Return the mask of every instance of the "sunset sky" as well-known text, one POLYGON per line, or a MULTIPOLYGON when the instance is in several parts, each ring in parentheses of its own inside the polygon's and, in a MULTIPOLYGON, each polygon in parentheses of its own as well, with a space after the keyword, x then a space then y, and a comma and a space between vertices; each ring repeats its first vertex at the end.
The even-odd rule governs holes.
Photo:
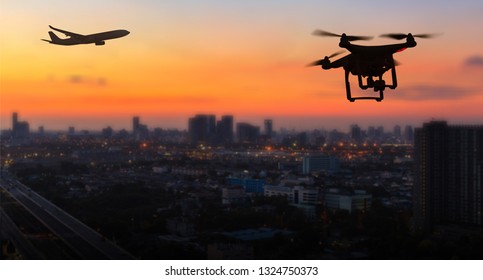
MULTIPOLYGON (((433 119, 444 119, 452 123, 483 124, 483 1, 386 1, 326 1, 246 0, 164 1, 146 0, 132 1, 116 0, 108 1, 0 0, 0 129, 10 129, 12 112, 19 112, 20 119, 29 122, 33 131, 42 124, 46 129, 66 129, 69 125, 81 129, 100 129, 109 125, 116 129, 129 128, 132 116, 139 116, 149 127, 186 128, 187 118, 198 113, 233 114, 236 121, 249 121, 260 126, 265 118, 273 118, 275 127, 301 128, 345 128, 352 123, 367 125, 418 124, 433 119), (394 55, 402 65, 397 69, 399 86, 396 90, 386 90, 382 103, 361 100, 351 104, 345 97, 343 69, 325 71, 317 67, 305 67, 311 62, 339 50, 337 38, 327 38, 310 35, 316 28, 338 33, 376 36, 388 32, 444 33, 433 39, 417 39, 418 47, 394 55), (88 34, 117 29, 125 29, 131 32, 127 37, 106 41, 104 46, 87 45, 69 46, 51 45, 39 39, 48 39, 49 25, 81 34, 88 34)), ((391 44, 397 41, 377 38, 371 41, 359 43, 367 45, 391 44)), ((357 94, 357 77, 351 76, 352 92, 357 94)))

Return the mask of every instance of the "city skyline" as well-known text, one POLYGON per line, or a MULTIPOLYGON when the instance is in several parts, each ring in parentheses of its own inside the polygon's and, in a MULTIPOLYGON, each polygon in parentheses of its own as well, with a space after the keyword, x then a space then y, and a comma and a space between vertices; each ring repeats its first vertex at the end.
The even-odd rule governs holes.
MULTIPOLYGON (((274 120, 273 129, 278 130, 283 128, 300 131, 318 129, 336 129, 342 131, 349 131, 351 125, 356 124, 366 127, 373 126, 383 126, 388 129, 392 128, 396 125, 409 125, 416 126, 432 120, 445 120, 455 124, 475 124, 483 122, 483 120, 476 121, 460 119, 453 120, 442 117, 430 117, 421 120, 412 118, 407 119, 370 117, 363 118, 339 117, 307 116, 282 116, 274 117, 261 115, 259 116, 241 116, 225 113, 216 116, 231 115, 239 122, 246 122, 254 124, 264 128, 264 119, 270 119, 274 120)), ((110 117, 94 117, 72 118, 68 119, 60 116, 43 117, 32 119, 28 113, 18 111, 21 115, 23 119, 28 119, 31 131, 36 129, 41 126, 48 130, 56 131, 60 130, 64 130, 72 126, 82 129, 95 131, 99 131, 110 125, 113 129, 118 130, 131 128, 131 117, 136 116, 140 116, 145 124, 150 128, 157 127, 184 130, 188 129, 188 119, 197 113, 180 116, 168 117, 159 117, 145 116, 141 114, 134 114, 122 116, 110 117)), ((11 115, 0 118, 0 130, 8 130, 12 128, 11 115)), ((208 112, 200 114, 214 114, 208 112)))
MULTIPOLYGON (((280 1, 208 2, 159 3, 152 1, 140 1, 135 4, 125 1, 85 1, 66 5, 52 1, 3 1, 0 18, 15 29, 1 24, 0 35, 4 39, 0 47, 0 108, 1 128, 4 129, 11 112, 18 111, 36 127, 41 125, 57 129, 73 125, 88 129, 109 125, 119 128, 127 127, 126 115, 140 115, 149 126, 161 121, 163 127, 185 127, 185 119, 195 113, 234 114, 241 121, 270 118, 283 127, 319 128, 321 120, 344 128, 354 122, 378 125, 377 120, 401 124, 405 121, 413 125, 437 118, 456 123, 477 123, 483 121, 483 84, 480 78, 483 68, 482 37, 473 35, 483 23, 481 16, 483 5, 480 1, 465 1, 441 4, 437 1, 369 4, 353 1, 327 4, 322 2, 305 0, 294 2, 280 1), (324 72, 320 68, 304 67, 311 62, 339 50, 337 38, 320 38, 311 35, 312 31, 319 28, 338 33, 375 36, 390 32, 439 32, 444 34, 432 40, 418 39, 418 46, 394 56, 403 65, 397 69, 400 85, 395 91, 387 92, 384 102, 362 102, 350 103, 345 99, 343 71, 324 72), (101 46, 53 46, 41 41, 47 34, 49 24, 84 34, 124 27, 132 32, 127 38, 101 46), (96 20, 85 21, 86 15, 96 20)), ((388 44, 394 42, 377 37, 366 45, 388 44)))
POLYGON ((125 126, 119 127, 113 126, 108 123, 104 124, 104 120, 95 120, 103 123, 94 128, 89 128, 66 122, 67 125, 55 127, 47 127, 41 124, 31 121, 18 112, 12 112, 8 120, 1 120, 5 125, 1 127, 0 131, 6 132, 10 131, 15 133, 15 128, 18 124, 22 124, 22 134, 29 133, 35 133, 39 131, 48 132, 74 131, 77 133, 83 131, 87 131, 97 133, 101 133, 104 129, 108 128, 114 131, 120 131, 125 130, 130 132, 137 133, 139 127, 147 132, 150 132, 158 128, 170 130, 171 129, 183 131, 189 131, 191 120, 200 116, 205 117, 213 117, 214 124, 218 123, 227 117, 232 119, 232 131, 236 133, 238 124, 247 125, 257 127, 260 131, 260 135, 265 135, 267 122, 269 122, 270 130, 274 132, 287 131, 299 132, 316 130, 331 131, 335 130, 344 133, 353 134, 354 126, 358 128, 359 132, 365 132, 370 133, 371 130, 382 128, 384 132, 388 132, 395 133, 393 129, 398 129, 400 135, 407 126, 413 128, 420 127, 425 123, 431 121, 442 121, 447 122, 453 125, 481 125, 481 123, 456 123, 443 119, 438 119, 434 118, 424 122, 412 124, 411 122, 406 122, 392 123, 385 125, 380 122, 369 123, 353 121, 348 121, 346 125, 337 127, 328 125, 323 125, 305 128, 304 126, 287 126, 279 125, 277 119, 267 118, 239 119, 237 116, 229 114, 218 115, 209 113, 203 114, 193 114, 182 120, 183 126, 179 127, 167 126, 162 126, 162 123, 148 123, 143 117, 138 114, 124 117, 125 126))

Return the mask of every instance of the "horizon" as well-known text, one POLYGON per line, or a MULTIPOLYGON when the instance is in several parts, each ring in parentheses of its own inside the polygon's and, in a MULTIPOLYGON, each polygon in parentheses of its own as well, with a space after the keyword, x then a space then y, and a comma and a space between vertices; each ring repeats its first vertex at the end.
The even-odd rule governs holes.
MULTIPOLYGON (((168 129, 187 130, 189 118, 199 115, 215 115, 217 121, 224 115, 231 115, 234 119, 234 124, 245 122, 263 128, 263 121, 270 118, 273 122, 273 128, 277 131, 284 129, 296 131, 325 130, 329 131, 334 129, 341 132, 349 132, 352 125, 357 125, 364 130, 371 126, 376 127, 382 126, 387 131, 391 131, 398 124, 402 129, 407 125, 414 127, 412 128, 422 127, 424 123, 435 121, 444 121, 451 125, 483 125, 483 121, 475 121, 462 119, 458 120, 441 117, 434 117, 423 120, 415 119, 410 119, 402 120, 394 118, 387 118, 383 120, 378 118, 369 118, 353 120, 348 117, 294 116, 281 116, 273 118, 260 116, 240 117, 232 114, 196 113, 186 116, 143 117, 143 114, 135 114, 123 117, 89 118, 73 120, 64 119, 63 124, 57 121, 55 126, 50 126, 44 125, 42 121, 31 119, 20 112, 11 112, 9 119, 0 118, 0 131, 7 131, 12 129, 12 117, 13 113, 17 113, 20 121, 28 122, 30 126, 30 132, 35 133, 41 125, 46 132, 56 132, 65 131, 72 127, 79 131, 85 130, 95 132, 100 132, 103 128, 110 127, 116 131, 125 130, 129 131, 132 130, 132 121, 133 117, 139 117, 141 123, 147 125, 150 130, 157 128, 168 129), (318 125, 313 125, 317 121, 318 125)), ((62 119, 62 117, 58 117, 54 119, 62 119)))

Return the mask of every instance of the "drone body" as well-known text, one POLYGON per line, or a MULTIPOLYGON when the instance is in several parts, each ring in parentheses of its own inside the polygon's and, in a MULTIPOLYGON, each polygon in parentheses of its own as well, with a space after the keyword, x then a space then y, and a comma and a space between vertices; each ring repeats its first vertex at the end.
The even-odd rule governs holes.
POLYGON ((373 37, 359 36, 350 36, 345 34, 339 35, 321 30, 317 30, 312 34, 323 36, 340 37, 339 47, 347 49, 350 54, 331 62, 329 59, 343 52, 338 52, 312 63, 311 66, 320 65, 324 70, 343 67, 345 74, 345 81, 347 98, 351 103, 358 99, 373 99, 379 102, 383 100, 384 96, 384 91, 386 88, 393 89, 397 88, 396 62, 394 61, 393 54, 417 46, 414 37, 429 38, 434 35, 426 34, 417 35, 407 34, 386 34, 381 36, 400 40, 406 38, 406 42, 398 44, 371 46, 356 45, 351 43, 351 41, 362 40, 369 40, 373 37), (349 73, 358 77, 359 87, 364 90, 371 88, 376 92, 379 92, 379 96, 372 96, 352 97, 349 79, 349 73), (390 70, 391 72, 391 84, 387 84, 383 79, 383 75, 390 70), (365 84, 362 78, 366 79, 365 84))

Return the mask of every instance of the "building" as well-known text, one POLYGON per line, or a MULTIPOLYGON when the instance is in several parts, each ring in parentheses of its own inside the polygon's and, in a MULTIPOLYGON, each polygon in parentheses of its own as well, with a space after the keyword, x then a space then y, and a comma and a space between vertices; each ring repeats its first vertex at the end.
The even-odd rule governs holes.
POLYGON ((133 117, 132 122, 132 127, 133 135, 135 135, 139 129, 140 125, 140 118, 138 116, 134 116, 136 117, 133 117))
POLYGON ((264 196, 269 197, 277 197, 277 196, 281 197, 285 197, 289 203, 292 203, 294 198, 293 189, 293 187, 286 186, 266 185, 265 184, 264 191, 264 196))
POLYGON ((225 115, 220 118, 222 119, 217 122, 216 128, 217 140, 218 145, 219 144, 226 145, 232 144, 234 139, 234 120, 233 116, 229 115, 225 115))
POLYGON ((252 124, 244 123, 237 123, 237 128, 238 142, 241 143, 247 143, 254 144, 258 143, 258 140, 260 136, 260 127, 251 125, 252 124))
POLYGON ((272 137, 273 133, 273 121, 271 119, 268 119, 264 120, 264 126, 265 132, 264 130, 265 136, 266 136, 270 139, 272 137))
POLYGON ((216 138, 216 115, 206 115, 200 114, 189 119, 188 130, 189 136, 192 144, 205 144, 212 145, 216 138))
POLYGON ((415 130, 415 183, 413 193, 413 206, 414 220, 416 228, 431 232, 438 226, 450 226, 462 227, 469 226, 483 227, 483 125, 475 126, 449 126, 445 121, 432 121, 415 130))
POLYGON ((239 186, 228 186, 230 187, 226 187, 222 188, 222 204, 225 205, 243 205, 246 199, 246 195, 245 190, 243 187, 239 186))
POLYGON ((132 118, 133 128, 133 137, 135 141, 141 141, 147 139, 149 136, 149 131, 147 126, 143 124, 140 123, 140 118, 136 116, 132 118))
POLYGON ((235 177, 230 177, 228 178, 227 179, 227 184, 231 186, 242 186, 246 192, 247 193, 263 194, 264 192, 264 187, 266 183, 266 180, 264 179, 241 178, 235 177))
POLYGON ((308 188, 301 186, 297 186, 293 187, 293 203, 296 204, 309 204, 311 205, 320 204, 321 200, 320 197, 320 193, 319 189, 315 188, 308 188))
POLYGON ((355 190, 354 192, 344 191, 337 189, 329 189, 323 192, 323 199, 324 203, 327 208, 332 209, 346 210, 350 213, 355 210, 368 210, 372 202, 372 195, 368 194, 362 190, 355 190))
POLYGON ((264 189, 264 196, 269 197, 285 197, 290 205, 298 208, 303 211, 305 217, 311 220, 316 219, 317 208, 322 204, 322 198, 320 189, 311 187, 287 185, 280 185, 276 186, 270 185, 266 185, 264 189))
POLYGON ((107 127, 102 129, 102 136, 105 138, 111 138, 113 135, 113 129, 109 126, 107 127))
POLYGON ((382 126, 378 126, 375 130, 375 137, 379 139, 379 140, 383 137, 384 133, 384 127, 382 126))
POLYGON ((308 174, 312 172, 319 171, 327 171, 332 172, 340 170, 340 162, 338 158, 333 156, 323 155, 312 155, 303 157, 302 167, 302 171, 304 174, 308 174))
POLYGON ((276 186, 270 185, 266 185, 264 189, 264 196, 268 197, 272 197, 276 196, 285 197, 289 203, 294 204, 305 204, 314 205, 321 204, 321 199, 320 190, 316 188, 300 186, 296 186, 280 185, 276 186))
POLYGON ((404 136, 404 141, 406 144, 410 144, 414 143, 414 131, 412 126, 408 125, 405 127, 404 136))
POLYGON ((20 122, 18 119, 18 114, 19 113, 15 112, 12 115, 12 136, 14 140, 19 141, 27 140, 29 138, 30 132, 30 127, 28 122, 20 122))
POLYGON ((401 137, 401 127, 399 125, 395 125, 393 129, 393 135, 396 139, 400 139, 401 137))
POLYGON ((362 142, 362 132, 360 127, 356 124, 355 124, 351 126, 351 139, 354 143, 358 143, 362 142))
POLYGON ((369 126, 367 132, 367 137, 372 140, 374 137, 375 139, 375 127, 373 126, 369 126))

